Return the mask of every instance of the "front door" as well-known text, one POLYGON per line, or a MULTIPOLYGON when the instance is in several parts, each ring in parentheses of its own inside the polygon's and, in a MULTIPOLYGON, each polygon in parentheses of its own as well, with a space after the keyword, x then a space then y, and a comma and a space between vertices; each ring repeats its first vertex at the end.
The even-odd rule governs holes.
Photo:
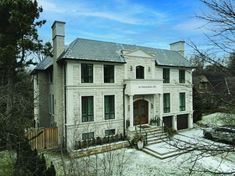
POLYGON ((145 100, 138 100, 134 102, 134 125, 144 124, 148 124, 148 102, 145 100))

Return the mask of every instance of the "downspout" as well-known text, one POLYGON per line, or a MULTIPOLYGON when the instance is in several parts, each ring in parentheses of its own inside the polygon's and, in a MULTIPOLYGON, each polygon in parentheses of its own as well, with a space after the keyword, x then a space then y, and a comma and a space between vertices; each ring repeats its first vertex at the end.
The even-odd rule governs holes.
POLYGON ((124 139, 126 137, 126 133, 125 128, 126 128, 125 117, 125 94, 126 84, 124 84, 123 87, 123 133, 124 139))
POLYGON ((64 136, 65 134, 64 139, 64 147, 67 151, 67 115, 66 117, 67 113, 67 108, 66 93, 67 89, 66 84, 66 68, 67 64, 65 61, 64 68, 64 114, 65 112, 64 117, 64 136))

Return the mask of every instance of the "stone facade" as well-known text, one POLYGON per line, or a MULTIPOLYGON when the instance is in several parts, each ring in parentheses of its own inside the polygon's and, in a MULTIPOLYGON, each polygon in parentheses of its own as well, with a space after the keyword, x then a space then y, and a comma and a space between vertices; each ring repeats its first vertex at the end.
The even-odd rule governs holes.
MULTIPOLYGON (((69 152, 73 149, 76 141, 81 141, 84 133, 94 132, 94 138, 106 136, 105 131, 110 129, 115 130, 115 134, 128 134, 128 131, 135 131, 135 125, 144 124, 150 124, 154 120, 159 119, 159 125, 163 125, 167 124, 174 129, 192 128, 192 115, 193 111, 192 106, 192 68, 183 66, 159 65, 156 64, 156 57, 152 52, 147 52, 143 49, 137 49, 133 50, 123 49, 121 52, 121 57, 126 59, 124 63, 110 61, 108 62, 100 60, 96 61, 80 59, 69 59, 62 61, 57 60, 62 57, 64 50, 64 22, 55 22, 52 27, 53 31, 53 38, 54 54, 53 63, 46 68, 45 71, 37 71, 34 75, 35 80, 34 87, 36 100, 35 101, 35 120, 39 121, 39 126, 57 126, 59 131, 59 142, 65 146, 69 152), (93 97, 93 121, 82 122, 83 111, 82 113, 82 97, 87 96, 93 97), (107 95, 114 96, 114 119, 105 120, 105 105, 104 100, 107 95), (82 72, 81 65, 84 64, 92 64, 93 70, 93 81, 90 83, 82 83, 82 72), (104 83, 104 65, 110 65, 114 66, 114 83, 104 83), (163 97, 165 93, 170 93, 170 111, 164 114, 164 102, 163 97), (170 71, 170 78, 169 83, 163 83, 163 68, 168 68, 170 71), (180 93, 185 93, 184 110, 180 109, 180 93), (179 71, 183 69, 185 80, 183 84, 179 82, 179 71), (49 74, 53 74, 53 82, 49 82, 50 76, 49 74), (54 107, 53 114, 48 107, 54 107), (53 95, 53 101, 49 98, 53 95), (141 78, 137 78, 139 73, 141 78)), ((181 55, 183 46, 179 46, 180 51, 181 55)))

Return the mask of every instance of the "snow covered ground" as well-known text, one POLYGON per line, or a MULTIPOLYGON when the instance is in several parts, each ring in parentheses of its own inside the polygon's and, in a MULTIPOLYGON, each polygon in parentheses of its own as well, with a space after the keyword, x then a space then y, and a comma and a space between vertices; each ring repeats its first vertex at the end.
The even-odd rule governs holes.
POLYGON ((199 121, 199 125, 200 124, 211 126, 219 126, 229 124, 231 124, 231 119, 234 119, 233 121, 235 121, 235 115, 235 114, 222 113, 218 112, 216 113, 215 113, 203 116, 201 121, 199 121))
MULTIPOLYGON (((137 176, 152 176, 159 175, 157 176, 180 175, 187 175, 192 167, 199 171, 207 170, 212 171, 225 171, 223 172, 235 171, 235 154, 233 153, 216 155, 217 156, 203 155, 207 157, 201 157, 200 152, 194 151, 169 158, 162 160, 157 158, 138 150, 131 148, 117 150, 116 151, 100 154, 96 156, 91 156, 86 158, 74 159, 72 160, 64 157, 64 161, 66 164, 66 169, 70 174, 67 175, 76 175, 73 169, 77 169, 79 174, 82 175, 88 174, 89 175, 105 175, 110 176, 114 175, 137 176), (198 161, 195 164, 195 159, 198 161)), ((193 141, 196 143, 205 143, 211 145, 215 143, 203 138, 202 130, 199 128, 187 130, 181 132, 174 137, 182 140, 186 140, 186 142, 193 141)), ((63 169, 61 159, 59 156, 53 156, 49 153, 45 154, 50 160, 54 161, 55 166, 58 171, 58 175, 63 175, 63 169)), ((160 144, 158 145, 154 145, 151 147, 163 152, 167 152, 167 150, 173 150, 172 146, 167 149, 163 147, 165 146, 160 144)), ((211 175, 213 174, 207 173, 193 172, 192 175, 211 175)))

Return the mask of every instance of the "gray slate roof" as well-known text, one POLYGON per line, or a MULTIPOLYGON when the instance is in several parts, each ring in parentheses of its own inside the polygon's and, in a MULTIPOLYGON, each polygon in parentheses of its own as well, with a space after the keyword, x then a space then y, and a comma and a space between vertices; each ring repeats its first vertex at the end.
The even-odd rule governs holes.
POLYGON ((48 56, 48 57, 45 58, 39 63, 37 65, 34 69, 36 71, 37 70, 38 71, 42 71, 47 69, 51 66, 53 65, 53 58, 48 56))
POLYGON ((146 53, 154 56, 156 60, 156 64, 159 65, 169 66, 188 67, 192 67, 188 60, 181 56, 178 52, 169 50, 162 49, 158 49, 147 47, 132 45, 124 44, 109 42, 100 41, 85 39, 78 38, 72 42, 58 60, 68 59, 96 61, 113 62, 125 63, 125 58, 122 57, 121 52, 123 50, 127 50, 132 51, 141 50, 146 53))
MULTIPOLYGON (((170 50, 160 49, 153 48, 140 46, 108 42, 100 41, 85 39, 78 38, 72 42, 65 50, 59 58, 58 60, 64 60, 68 59, 79 60, 111 62, 122 63, 126 63, 125 59, 122 55, 122 50, 132 51, 141 50, 146 53, 153 56, 156 60, 156 64, 162 66, 187 67, 192 67, 189 61, 179 54, 178 52, 170 50)), ((50 67, 53 63, 53 58, 47 57, 42 61, 38 64, 34 70, 45 70, 50 67)))

